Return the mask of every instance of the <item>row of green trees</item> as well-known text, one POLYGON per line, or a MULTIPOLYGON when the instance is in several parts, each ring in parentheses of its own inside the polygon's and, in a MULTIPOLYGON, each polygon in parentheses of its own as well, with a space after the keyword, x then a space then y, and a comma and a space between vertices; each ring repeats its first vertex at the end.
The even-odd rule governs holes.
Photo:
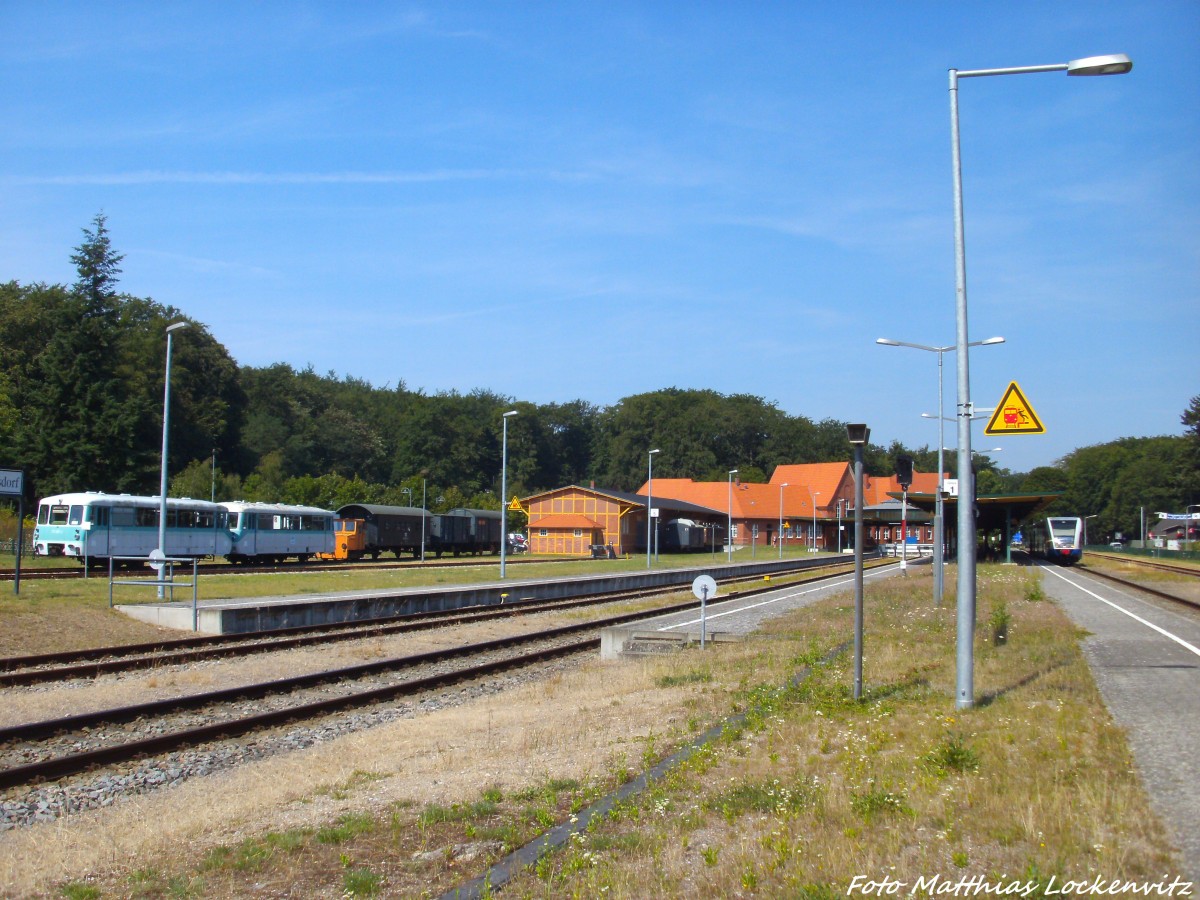
MULTIPOLYGON (((0 466, 25 468, 30 499, 68 490, 95 490, 158 493, 166 325, 178 320, 190 323, 174 335, 171 396, 170 491, 173 495, 290 502, 334 508, 353 501, 427 506, 436 511, 463 505, 490 508, 499 506, 501 413, 516 408, 508 433, 510 494, 523 495, 572 483, 634 491, 645 479, 648 449, 658 447, 655 475, 722 481, 734 466, 744 481, 765 481, 777 464, 848 460, 844 423, 788 414, 761 397, 672 388, 634 395, 603 409, 583 400, 535 405, 484 390, 428 394, 405 387, 379 388, 355 378, 279 364, 258 368, 237 365, 220 341, 178 309, 117 292, 122 256, 113 250, 104 217, 97 216, 72 258, 79 276, 74 286, 0 283, 0 466)), ((983 455, 975 460, 980 493, 1062 490, 1064 511, 1100 516, 1093 528, 1131 531, 1141 505, 1176 509, 1197 496, 1200 436, 1194 420, 1187 437, 1132 438, 1074 452, 1056 466, 1014 475, 983 455)), ((870 445, 865 462, 871 474, 891 473, 897 455, 911 454, 922 472, 936 470, 936 449, 910 447, 870 445)))

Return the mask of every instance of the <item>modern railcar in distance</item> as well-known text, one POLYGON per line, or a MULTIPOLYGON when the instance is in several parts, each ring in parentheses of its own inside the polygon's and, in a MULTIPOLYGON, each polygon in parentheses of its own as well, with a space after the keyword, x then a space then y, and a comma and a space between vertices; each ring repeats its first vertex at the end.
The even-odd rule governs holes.
POLYGON ((315 507, 235 501, 220 504, 228 513, 228 524, 232 545, 226 556, 233 563, 278 563, 289 557, 294 557, 302 563, 319 554, 332 554, 334 550, 334 512, 315 507))
POLYGON ((1031 555, 1049 560, 1064 565, 1070 565, 1082 559, 1083 537, 1083 519, 1078 517, 1051 516, 1031 522, 1025 532, 1026 547, 1031 555))
MULTIPOLYGON (((40 500, 33 540, 35 556, 72 556, 87 565, 105 565, 110 558, 147 558, 153 550, 159 549, 159 521, 162 502, 160 497, 94 492, 79 492, 51 496, 40 500)), ((225 509, 220 505, 201 500, 168 498, 164 555, 173 558, 202 558, 228 555, 232 545, 225 509)))

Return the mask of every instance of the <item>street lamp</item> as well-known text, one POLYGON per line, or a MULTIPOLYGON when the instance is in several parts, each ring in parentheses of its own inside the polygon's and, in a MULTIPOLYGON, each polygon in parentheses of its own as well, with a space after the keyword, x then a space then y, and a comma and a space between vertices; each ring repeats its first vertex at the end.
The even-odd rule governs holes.
MULTIPOLYGON (((943 503, 944 485, 944 459, 943 454, 944 432, 943 367, 943 358, 945 353, 956 349, 956 345, 936 346, 880 338, 875 342, 881 345, 912 348, 936 353, 938 364, 938 401, 939 437, 937 494, 935 499, 934 540, 933 592, 935 607, 940 607, 944 592, 944 507, 943 503)), ((979 346, 1000 344, 1006 342, 1004 337, 993 337, 977 342, 970 342, 967 346, 979 346)), ((926 414, 921 414, 925 417, 931 417, 926 414)))
POLYGON ((854 650, 853 699, 860 700, 862 695, 863 623, 864 614, 863 581, 863 507, 864 499, 863 476, 863 448, 869 439, 870 430, 866 424, 847 424, 847 437, 854 449, 854 483, 855 499, 854 522, 854 556, 855 564, 854 587, 855 594, 854 607, 854 650))
POLYGON ((652 521, 654 520, 652 500, 653 496, 652 479, 652 472, 653 456, 661 452, 660 449, 653 449, 648 451, 648 492, 647 515, 647 568, 651 568, 651 526, 657 524, 652 521))
POLYGON ((779 530, 778 534, 779 554, 779 558, 782 559, 783 541, 783 504, 784 500, 783 489, 787 487, 789 483, 781 483, 780 488, 779 517, 779 530))
POLYGON ((949 91, 951 122, 956 284, 956 352, 957 374, 958 460, 960 500, 957 505, 958 523, 957 558, 957 604, 956 709, 969 708, 974 705, 973 676, 973 648, 975 605, 975 538, 972 479, 970 473, 971 452, 970 422, 973 411, 970 400, 965 240, 958 102, 958 78, 1064 71, 1071 75, 1099 75, 1124 74, 1132 70, 1132 62, 1124 53, 1079 59, 1067 63, 1041 66, 971 70, 949 69, 949 91))
POLYGON ((501 497, 502 531, 500 545, 500 578, 504 580, 506 569, 506 552, 508 540, 507 523, 507 507, 505 498, 507 491, 506 479, 507 457, 507 428, 509 418, 518 415, 518 411, 512 410, 502 414, 503 431, 502 446, 502 476, 501 497))
POLYGON ((734 475, 739 473, 737 468, 728 471, 728 480, 729 484, 728 491, 727 543, 727 562, 732 563, 732 480, 734 475))
POLYGON ((1098 514, 1094 514, 1090 515, 1083 516, 1083 540, 1081 549, 1085 549, 1088 543, 1087 538, 1087 520, 1089 519, 1098 517, 1098 514))
POLYGON ((410 508, 412 507, 413 497, 413 492, 411 488, 405 487, 401 489, 401 493, 404 493, 408 495, 408 504, 410 508))
MULTIPOLYGON (((188 322, 176 322, 166 328, 167 341, 164 386, 164 396, 160 488, 160 509, 158 543, 158 550, 161 557, 166 558, 167 491, 168 479, 168 450, 171 365, 174 332, 187 326, 188 322)), ((159 569, 158 599, 164 599, 164 569, 159 569)))
POLYGON ((817 519, 817 504, 816 497, 820 495, 819 491, 814 493, 810 489, 810 496, 812 500, 813 508, 813 525, 812 523, 813 553, 817 552, 817 527, 816 523, 817 519))

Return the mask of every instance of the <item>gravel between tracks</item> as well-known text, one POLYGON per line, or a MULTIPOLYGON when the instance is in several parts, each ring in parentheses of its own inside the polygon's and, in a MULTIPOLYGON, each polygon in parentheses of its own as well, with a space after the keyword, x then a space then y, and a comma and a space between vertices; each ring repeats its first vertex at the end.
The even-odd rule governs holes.
MULTIPOLYGON (((638 760, 648 735, 663 733, 684 718, 726 709, 726 689, 713 684, 702 690, 657 687, 655 679, 665 666, 659 659, 604 664, 594 656, 564 660, 539 673, 512 673, 498 683, 504 689, 462 688, 426 705, 396 704, 399 714, 360 724, 360 730, 305 734, 302 729, 287 729, 280 740, 295 742, 268 755, 249 748, 223 768, 213 759, 208 776, 183 778, 162 789, 123 794, 107 805, 0 833, 0 895, 41 897, 62 879, 116 872, 131 859, 177 859, 181 852, 201 857, 207 848, 236 843, 242 836, 328 823, 344 813, 365 810, 379 813, 393 803, 451 803, 477 797, 485 786, 517 787, 550 777, 586 779, 638 760)), ((203 762, 185 761, 199 772, 203 762)))

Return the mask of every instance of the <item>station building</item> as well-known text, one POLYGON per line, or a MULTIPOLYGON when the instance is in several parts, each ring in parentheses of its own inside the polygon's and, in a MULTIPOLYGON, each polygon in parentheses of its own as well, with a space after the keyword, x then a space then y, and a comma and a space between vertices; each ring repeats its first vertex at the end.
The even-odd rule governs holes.
MULTIPOLYGON (((656 478, 634 493, 572 485, 532 495, 518 502, 528 516, 530 553, 589 556, 597 545, 610 546, 618 556, 645 550, 650 495, 660 523, 685 518, 705 527, 717 547, 724 547, 727 525, 732 524, 731 542, 734 547, 801 546, 820 551, 839 551, 853 546, 854 495, 853 467, 847 462, 783 465, 776 468, 769 483, 744 483, 739 481, 699 482, 689 479, 656 478)), ((864 476, 864 533, 866 546, 900 541, 905 517, 901 501, 902 489, 895 477, 864 476)), ((907 509, 907 534, 923 544, 934 540, 930 516, 911 503, 907 509)), ((909 493, 933 495, 937 488, 937 473, 915 473, 909 493)))

